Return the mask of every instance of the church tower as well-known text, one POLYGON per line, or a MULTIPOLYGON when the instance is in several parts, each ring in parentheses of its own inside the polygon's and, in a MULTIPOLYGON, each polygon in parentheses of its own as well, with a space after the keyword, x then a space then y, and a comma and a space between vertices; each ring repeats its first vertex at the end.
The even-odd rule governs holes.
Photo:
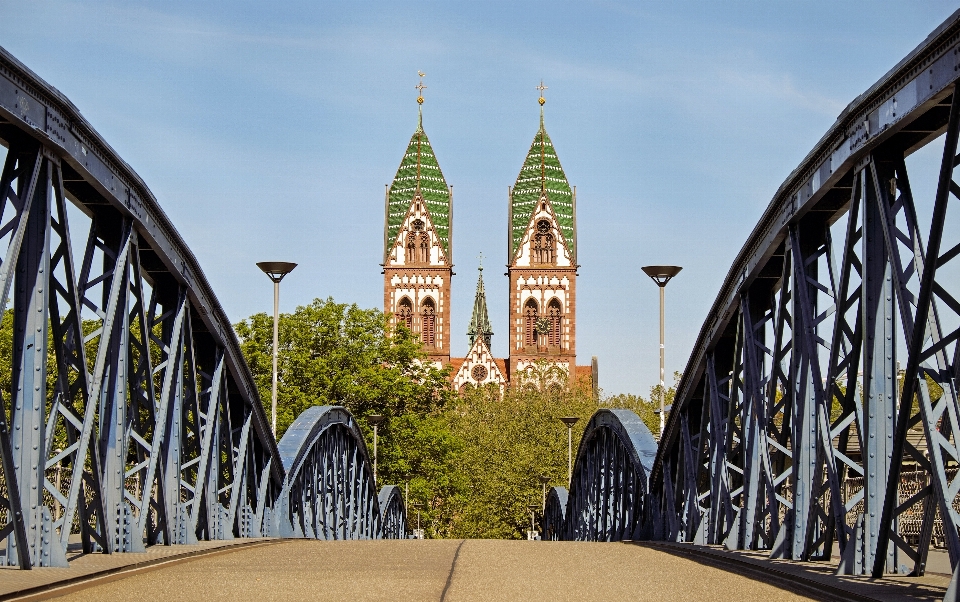
POLYGON ((571 380, 576 378, 575 318, 576 314, 576 191, 569 184, 544 124, 542 91, 546 89, 541 82, 539 102, 541 106, 540 125, 514 186, 509 191, 508 243, 509 311, 509 374, 511 380, 538 360, 546 360, 566 371, 571 380))
POLYGON ((423 83, 421 74, 418 124, 394 178, 387 190, 385 199, 384 280, 384 311, 393 314, 395 323, 404 323, 423 342, 429 360, 444 365, 450 361, 450 283, 452 275, 452 188, 448 187, 422 125, 423 83))

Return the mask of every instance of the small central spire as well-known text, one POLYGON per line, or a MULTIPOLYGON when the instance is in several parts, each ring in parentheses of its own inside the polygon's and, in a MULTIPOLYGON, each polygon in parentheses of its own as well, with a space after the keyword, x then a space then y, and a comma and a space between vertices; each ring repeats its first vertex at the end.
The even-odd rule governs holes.
POLYGON ((471 350, 476 341, 477 337, 482 337, 488 349, 491 348, 493 332, 489 319, 484 285, 482 277, 482 264, 478 268, 479 275, 478 278, 474 305, 470 324, 467 333, 469 337, 471 350))

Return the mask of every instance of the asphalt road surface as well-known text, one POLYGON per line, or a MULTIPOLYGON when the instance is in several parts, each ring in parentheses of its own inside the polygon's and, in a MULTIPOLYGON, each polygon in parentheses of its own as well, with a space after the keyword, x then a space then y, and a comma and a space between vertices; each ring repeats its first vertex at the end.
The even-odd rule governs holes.
POLYGON ((544 542, 481 540, 434 540, 336 541, 288 540, 272 545, 203 557, 85 589, 60 599, 84 601, 125 600, 205 602, 247 600, 259 602, 313 600, 465 601, 494 602, 502 600, 595 600, 785 602, 813 599, 732 573, 648 548, 618 543, 544 542))

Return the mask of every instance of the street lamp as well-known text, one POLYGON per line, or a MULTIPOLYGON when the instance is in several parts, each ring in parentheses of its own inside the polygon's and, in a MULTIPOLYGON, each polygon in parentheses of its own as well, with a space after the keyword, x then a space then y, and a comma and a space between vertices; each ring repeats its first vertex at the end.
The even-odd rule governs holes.
POLYGON ((377 482, 377 469, 378 447, 378 426, 385 420, 385 416, 374 414, 367 416, 367 420, 370 425, 372 425, 374 432, 374 453, 373 470, 375 487, 377 482))
POLYGON ((542 506, 542 510, 545 514, 545 506, 546 494, 547 486, 551 478, 546 476, 542 476, 538 478, 542 484, 543 495, 542 506))
POLYGON ((276 437, 276 416, 278 371, 277 367, 278 359, 278 331, 279 309, 279 285, 281 280, 296 267, 297 263, 285 262, 258 262, 257 266, 274 282, 274 314, 273 347, 272 399, 272 429, 274 437, 276 437))
POLYGON ((683 267, 677 266, 645 266, 641 268, 659 287, 660 299, 660 412, 660 436, 662 437, 665 427, 665 411, 664 402, 665 392, 664 369, 664 355, 665 351, 664 338, 664 291, 667 283, 681 271, 683 267))
POLYGON ((568 416, 559 418, 567 427, 568 431, 568 487, 570 487, 572 480, 572 427, 579 421, 579 417, 568 416))

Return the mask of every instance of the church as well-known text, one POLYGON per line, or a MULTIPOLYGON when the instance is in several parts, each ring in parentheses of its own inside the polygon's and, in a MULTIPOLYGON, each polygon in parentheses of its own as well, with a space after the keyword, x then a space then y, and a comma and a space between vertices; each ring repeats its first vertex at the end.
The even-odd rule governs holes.
POLYGON ((514 185, 508 190, 507 261, 509 283, 508 358, 495 358, 491 352, 493 331, 488 315, 482 268, 478 277, 471 320, 466 332, 470 349, 465 357, 452 357, 451 284, 453 273, 453 190, 446 181, 423 127, 422 94, 417 98, 420 108, 417 126, 391 184, 386 187, 384 235, 384 311, 392 315, 395 323, 403 323, 423 342, 429 360, 440 366, 450 364, 452 385, 457 389, 494 383, 502 388, 514 380, 536 371, 541 382, 546 372, 551 380, 573 382, 582 377, 596 382, 595 366, 576 366, 576 297, 577 259, 576 188, 570 186, 544 125, 542 83, 540 89, 540 124, 514 185))

